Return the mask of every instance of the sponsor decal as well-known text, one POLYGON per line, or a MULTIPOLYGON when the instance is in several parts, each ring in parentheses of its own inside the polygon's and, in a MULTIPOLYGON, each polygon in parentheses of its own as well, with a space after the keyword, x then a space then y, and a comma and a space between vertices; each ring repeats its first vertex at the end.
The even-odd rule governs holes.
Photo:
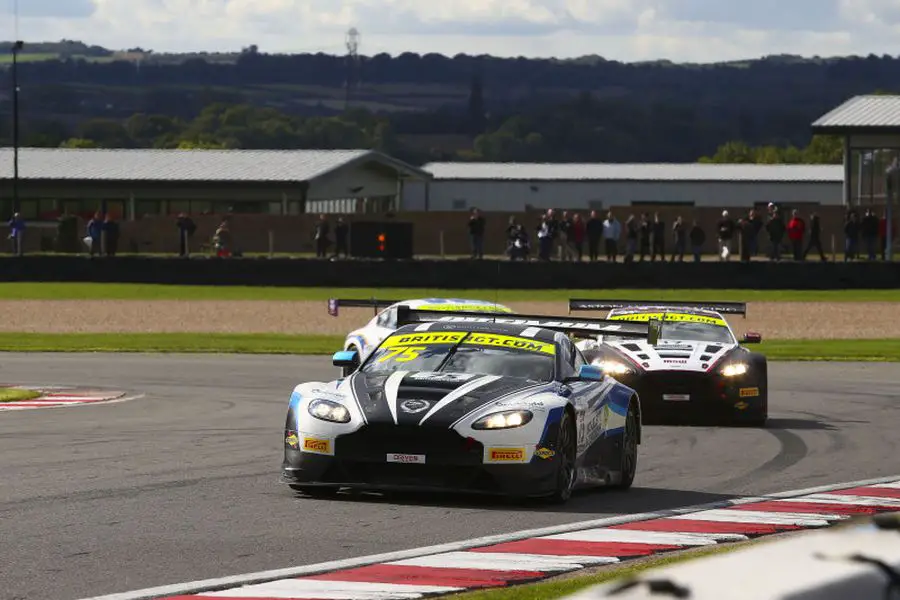
POLYGON ((687 359, 664 359, 664 363, 669 364, 687 364, 687 359))
POLYGON ((431 403, 427 401, 418 399, 408 399, 410 400, 405 400, 400 404, 400 408, 404 413, 415 414, 420 413, 428 409, 431 405, 431 403))
POLYGON ((551 458, 556 455, 555 451, 545 447, 541 447, 536 450, 535 455, 542 459, 547 459, 551 458))
POLYGON ((489 460, 497 462, 520 462, 524 460, 525 456, 525 448, 489 448, 489 460))
POLYGON ((390 453, 386 457, 387 462, 391 463, 414 464, 426 464, 426 455, 391 453, 390 453))
POLYGON ((466 332, 425 332, 389 336, 382 344, 380 348, 391 348, 422 345, 448 345, 457 343, 465 337, 466 332))
POLYGON ((307 452, 326 454, 331 454, 331 441, 327 439, 323 439, 311 437, 304 437, 303 444, 303 450, 307 452))
POLYGON ((754 387, 752 388, 740 388, 739 393, 740 398, 748 397, 755 397, 759 396, 759 388, 754 387))
POLYGON ((663 394, 662 397, 664 401, 690 401, 690 394, 663 394))
POLYGON ((297 435, 292 433, 285 437, 285 443, 292 448, 298 448, 299 442, 297 435))
POLYGON ((409 379, 419 381, 425 381, 446 382, 450 383, 463 382, 467 381, 477 376, 476 374, 470 373, 450 373, 428 372, 419 372, 409 376, 409 379))
POLYGON ((749 406, 748 402, 740 401, 735 404, 735 408, 739 410, 744 410, 749 406))
POLYGON ((658 312, 654 313, 639 313, 620 315, 616 315, 606 318, 609 320, 620 320, 625 321, 640 322, 652 320, 664 320, 667 322, 690 322, 701 323, 725 327, 727 324, 724 319, 702 315, 679 313, 665 312, 658 312))
POLYGON ((499 347, 503 347, 531 352, 548 354, 552 355, 555 354, 555 345, 551 343, 540 342, 525 338, 513 336, 490 334, 473 334, 465 340, 465 344, 479 345, 499 347))

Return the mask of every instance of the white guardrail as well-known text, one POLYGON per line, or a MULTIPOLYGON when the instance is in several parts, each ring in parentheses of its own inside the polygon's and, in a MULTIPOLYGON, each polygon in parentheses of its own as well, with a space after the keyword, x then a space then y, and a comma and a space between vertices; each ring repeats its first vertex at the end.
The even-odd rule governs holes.
POLYGON ((663 600, 667 598, 684 598, 695 600, 879 600, 900 599, 900 513, 892 513, 822 531, 792 534, 784 538, 756 543, 745 548, 640 572, 634 578, 622 578, 589 588, 566 598, 570 600, 663 600))

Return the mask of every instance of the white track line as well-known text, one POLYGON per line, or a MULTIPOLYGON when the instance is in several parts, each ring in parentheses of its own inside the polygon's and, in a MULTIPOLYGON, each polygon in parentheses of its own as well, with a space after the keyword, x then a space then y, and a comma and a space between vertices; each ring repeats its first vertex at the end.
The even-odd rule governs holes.
POLYGON ((414 549, 294 567, 189 582, 88 598, 83 600, 150 600, 161 597, 205 593, 235 586, 269 582, 285 578, 305 576, 370 565, 474 548, 556 534, 659 518, 676 517, 697 512, 776 499, 782 499, 830 491, 898 482, 900 474, 890 476, 789 491, 762 496, 749 497, 669 510, 605 518, 521 531, 414 549))
POLYGON ((615 557, 585 556, 565 556, 530 554, 478 552, 457 551, 385 563, 397 566, 415 566, 419 567, 473 569, 503 571, 526 571, 561 572, 581 569, 586 566, 617 563, 619 559, 615 557))
POLYGON ((461 591, 465 588, 456 587, 337 581, 305 580, 287 579, 241 588, 236 588, 205 594, 212 597, 255 598, 267 599, 276 598, 332 599, 363 600, 416 599, 428 594, 444 593, 461 591))
MULTIPOLYGON (((145 397, 145 393, 136 395, 123 397, 100 401, 82 402, 73 402, 53 403, 45 405, 35 406, 26 406, 16 407, 14 403, 0 403, 0 412, 6 411, 23 410, 40 410, 64 408, 92 406, 104 406, 139 399, 145 397)), ((34 401, 26 401, 30 403, 34 401)))
POLYGON ((540 537, 535 539, 592 542, 606 542, 690 546, 699 546, 716 545, 717 541, 711 538, 689 533, 663 532, 636 530, 595 529, 540 537))

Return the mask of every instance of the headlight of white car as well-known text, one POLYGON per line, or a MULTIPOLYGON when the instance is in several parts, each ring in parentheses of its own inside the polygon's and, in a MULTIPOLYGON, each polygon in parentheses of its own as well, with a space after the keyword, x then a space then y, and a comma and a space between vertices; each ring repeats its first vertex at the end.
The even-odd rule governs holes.
POLYGON ((733 377, 742 375, 747 373, 748 369, 748 365, 744 363, 734 363, 726 365, 722 370, 721 373, 724 377, 733 377))
POLYGON ((346 423, 350 421, 351 417, 348 409, 342 405, 332 401, 322 399, 318 399, 312 401, 309 405, 308 410, 311 415, 322 420, 339 423, 346 423))
POLYGON ((532 420, 533 415, 530 411, 524 410, 514 410, 494 413, 486 416, 473 423, 472 428, 478 430, 485 430, 506 429, 520 427, 525 425, 532 420))
POLYGON ((623 375, 632 373, 634 371, 625 364, 621 362, 612 360, 606 360, 602 361, 596 362, 594 364, 602 369, 606 373, 613 375, 623 375))

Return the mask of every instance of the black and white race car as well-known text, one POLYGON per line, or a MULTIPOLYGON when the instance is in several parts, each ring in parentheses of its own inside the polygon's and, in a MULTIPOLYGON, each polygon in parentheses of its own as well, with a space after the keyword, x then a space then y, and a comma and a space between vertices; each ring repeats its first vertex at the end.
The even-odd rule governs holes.
POLYGON ((569 303, 569 311, 609 311, 605 319, 615 322, 640 322, 655 321, 661 323, 657 340, 632 340, 610 335, 604 335, 577 343, 587 359, 638 392, 642 402, 644 422, 649 424, 702 423, 764 425, 768 416, 767 358, 740 345, 760 343, 761 335, 749 332, 739 341, 724 315, 746 315, 746 304, 721 302, 703 303, 654 301, 602 300, 571 299, 569 303))
MULTIPOLYGON (((285 426, 282 480, 293 489, 314 496, 331 495, 343 487, 380 490, 416 489, 550 498, 564 503, 576 488, 598 486, 629 488, 635 477, 641 432, 641 405, 636 392, 594 366, 590 366, 569 336, 592 335, 609 330, 636 340, 648 337, 648 323, 611 323, 598 319, 561 319, 545 316, 412 309, 403 305, 398 308, 397 327, 380 342, 351 375, 329 382, 310 382, 297 385, 291 395, 285 426)), ((333 356, 335 366, 356 365, 356 350, 342 350, 333 356)))

